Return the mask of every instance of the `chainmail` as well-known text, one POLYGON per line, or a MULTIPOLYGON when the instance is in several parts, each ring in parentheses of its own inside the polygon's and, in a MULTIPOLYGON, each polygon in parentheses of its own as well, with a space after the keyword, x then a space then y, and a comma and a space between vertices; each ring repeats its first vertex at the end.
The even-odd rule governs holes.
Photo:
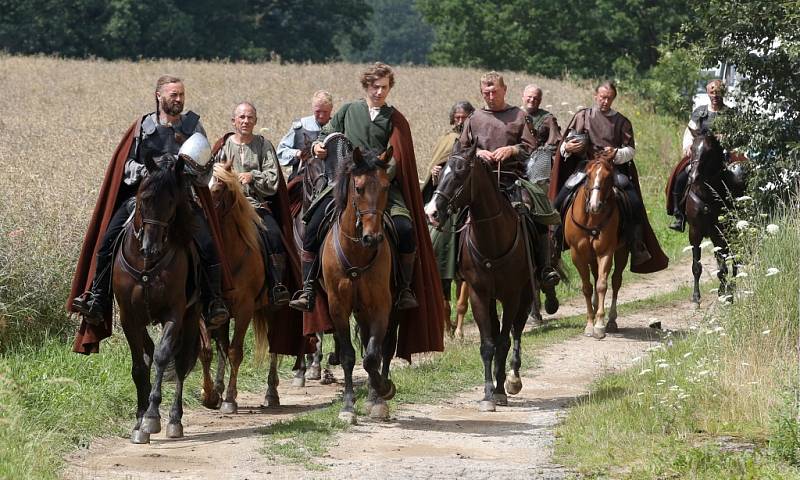
POLYGON ((328 152, 325 162, 325 171, 329 185, 335 185, 337 166, 343 162, 348 161, 352 158, 354 148, 351 142, 344 134, 336 132, 330 135, 324 140, 323 145, 328 152))
POLYGON ((553 146, 543 146, 535 149, 528 161, 526 170, 529 181, 535 182, 546 181, 550 179, 551 165, 551 160, 555 150, 553 146))

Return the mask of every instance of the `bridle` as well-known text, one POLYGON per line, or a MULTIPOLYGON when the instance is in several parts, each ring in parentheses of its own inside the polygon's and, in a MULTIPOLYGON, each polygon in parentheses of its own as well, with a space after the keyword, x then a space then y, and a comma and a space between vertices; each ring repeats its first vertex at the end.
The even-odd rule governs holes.
MULTIPOLYGON (((570 209, 570 215, 572 222, 582 230, 587 233, 593 238, 597 237, 611 219, 613 211, 612 209, 604 208, 611 202, 607 202, 609 194, 613 191, 613 187, 608 189, 605 197, 600 200, 604 201, 600 211, 605 214, 597 225, 593 226, 584 225, 577 220, 574 215, 574 202, 570 209)), ((587 177, 583 187, 585 199, 584 200, 584 212, 591 216, 589 205, 592 191, 602 192, 603 188, 599 185, 590 186, 589 178, 587 177)))

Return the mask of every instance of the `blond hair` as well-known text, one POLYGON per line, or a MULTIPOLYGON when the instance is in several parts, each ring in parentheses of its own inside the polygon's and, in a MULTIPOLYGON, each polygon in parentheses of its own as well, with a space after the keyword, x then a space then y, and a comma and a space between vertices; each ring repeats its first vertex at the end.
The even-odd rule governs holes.
POLYGON ((323 90, 318 90, 313 94, 312 99, 312 105, 319 104, 325 104, 333 107, 333 98, 331 94, 327 91, 323 90))
POLYGON ((506 88, 503 77, 502 75, 495 71, 491 71, 482 75, 480 79, 480 83, 481 87, 486 86, 491 86, 496 85, 503 88, 506 88))

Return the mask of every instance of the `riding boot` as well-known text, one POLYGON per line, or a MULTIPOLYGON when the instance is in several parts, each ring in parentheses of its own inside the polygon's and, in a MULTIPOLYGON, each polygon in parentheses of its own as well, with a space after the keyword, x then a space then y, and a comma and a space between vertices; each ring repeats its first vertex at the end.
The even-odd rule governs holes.
POLYGON ((416 252, 400 254, 400 287, 395 304, 396 310, 404 310, 416 308, 419 306, 411 287, 416 257, 416 252))
POLYGON ((289 307, 305 312, 310 312, 314 311, 316 295, 315 286, 316 278, 314 266, 316 259, 316 254, 311 252, 303 251, 301 257, 303 280, 303 288, 296 295, 297 297, 289 302, 289 307))
POLYGON ((632 226, 632 230, 630 247, 631 259, 631 265, 639 265, 648 261, 652 258, 645 245, 643 239, 643 227, 640 223, 636 225, 632 226))
POLYGON ((668 228, 681 232, 685 231, 685 225, 686 221, 684 212, 683 211, 684 206, 682 205, 681 199, 682 195, 676 192, 672 192, 672 196, 674 208, 673 213, 675 219, 672 224, 670 224, 668 228))
POLYGON ((207 267, 207 278, 205 284, 206 290, 202 295, 206 302, 205 319, 207 324, 213 327, 217 327, 226 323, 230 318, 230 314, 221 295, 221 264, 216 264, 207 267))
POLYGON ((546 233, 538 233, 536 236, 536 260, 539 267, 541 287, 555 287, 561 280, 559 273, 552 265, 551 247, 549 239, 546 233))
POLYGON ((82 315, 87 323, 94 325, 100 325, 103 321, 104 315, 111 306, 110 292, 112 267, 111 262, 113 255, 111 254, 104 255, 98 254, 96 257, 96 271, 90 290, 75 298, 72 303, 72 307, 82 315))
POLYGON ((271 304, 276 307, 281 307, 286 305, 289 303, 290 297, 289 291, 283 283, 283 279, 286 266, 286 253, 276 253, 269 256, 270 260, 272 285, 270 296, 271 304))

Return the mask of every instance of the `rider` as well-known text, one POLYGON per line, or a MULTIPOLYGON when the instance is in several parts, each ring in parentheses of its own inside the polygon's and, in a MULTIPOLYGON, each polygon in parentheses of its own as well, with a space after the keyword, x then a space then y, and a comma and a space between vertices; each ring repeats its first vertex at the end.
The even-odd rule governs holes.
POLYGON ((272 283, 270 294, 271 304, 276 307, 288 304, 290 295, 283 282, 287 264, 286 251, 281 235, 281 229, 271 208, 272 201, 278 192, 279 185, 278 158, 272 143, 260 135, 252 134, 258 120, 255 107, 250 102, 241 102, 235 108, 231 119, 234 132, 226 135, 218 142, 219 148, 215 148, 214 161, 223 163, 232 158, 232 168, 237 173, 244 193, 262 220, 264 228, 259 229, 264 238, 269 255, 270 273, 269 278, 272 283))
MULTIPOLYGON (((454 104, 450 109, 449 118, 451 127, 450 131, 439 138, 433 150, 430 173, 430 177, 425 183, 423 189, 423 198, 427 202, 433 194, 433 190, 440 180, 441 173, 453 150, 454 145, 460 136, 465 122, 475 109, 470 102, 463 100, 454 104)), ((449 302, 451 290, 451 284, 456 272, 456 246, 457 242, 453 231, 455 227, 457 214, 454 214, 438 228, 429 228, 433 248, 436 255, 445 301, 449 302)))
POLYGON ((667 202, 668 212, 675 216, 675 220, 668 228, 683 232, 685 228, 684 204, 683 199, 687 188, 691 155, 690 149, 694 138, 692 131, 704 135, 711 131, 716 117, 728 108, 724 102, 725 87, 722 81, 718 79, 707 82, 706 89, 711 104, 697 107, 692 113, 683 137, 683 155, 670 176, 667 202))
MULTIPOLYGON (((382 63, 375 63, 362 73, 360 81, 365 93, 365 99, 344 104, 323 128, 317 141, 313 143, 312 150, 315 157, 324 158, 329 154, 323 145, 324 138, 335 132, 343 133, 357 148, 385 151, 390 142, 390 138, 397 133, 397 121, 405 122, 399 112, 385 102, 394 84, 394 76, 392 68, 382 63)), ((400 287, 395 304, 395 309, 404 310, 418 308, 418 302, 412 289, 413 274, 415 268, 417 244, 421 237, 414 227, 414 223, 403 196, 404 184, 412 185, 418 196, 419 187, 416 175, 416 163, 411 153, 404 158, 396 155, 390 162, 389 175, 392 180, 387 207, 398 235, 398 251, 400 255, 400 287), (409 177, 404 179, 401 173, 409 177)), ((316 272, 314 267, 323 237, 318 234, 323 222, 326 208, 332 200, 331 189, 326 187, 319 195, 322 199, 315 199, 312 212, 306 212, 307 223, 303 243, 303 251, 301 255, 304 284, 296 299, 290 302, 291 307, 308 312, 314 309, 316 272)), ((410 131, 404 144, 411 145, 410 131)), ((430 240, 425 233, 424 238, 430 240)))
MULTIPOLYGON (((529 182, 526 176, 526 166, 531 154, 538 146, 536 137, 529 127, 528 115, 520 108, 507 104, 505 100, 507 89, 503 78, 499 73, 492 71, 483 75, 480 80, 480 88, 485 104, 484 108, 476 111, 468 120, 459 141, 461 147, 466 148, 474 142, 477 148, 476 154, 485 161, 496 164, 502 163, 502 171, 507 174, 501 177, 501 187, 510 193, 515 202, 525 204, 525 215, 531 216, 536 223, 537 230, 560 221, 541 187, 529 182)), ((547 235, 536 235, 536 262, 539 267, 542 288, 546 295, 546 310, 551 314, 558 310, 558 302, 554 287, 560 277, 550 265, 547 235)))
POLYGON ((330 93, 321 89, 312 95, 312 114, 294 121, 288 133, 282 138, 277 147, 277 154, 281 165, 285 167, 292 166, 292 171, 289 180, 296 175, 300 166, 302 153, 306 146, 306 141, 312 142, 318 138, 320 130, 330 121, 333 105, 333 100, 330 93))
POLYGON ((666 268, 668 262, 648 222, 639 187, 638 176, 634 162, 635 148, 633 129, 630 120, 610 107, 617 96, 616 84, 607 80, 595 88, 594 107, 581 109, 573 117, 568 126, 552 171, 550 190, 551 199, 557 193, 554 204, 560 212, 566 200, 583 180, 589 145, 595 152, 613 153, 613 161, 615 168, 615 186, 625 193, 631 210, 627 219, 628 244, 631 252, 631 271, 638 273, 650 273, 666 268))
MULTIPOLYGON (((112 301, 111 292, 112 257, 117 238, 134 208, 136 192, 140 181, 148 173, 143 163, 146 156, 151 155, 156 164, 177 155, 182 144, 196 132, 206 136, 199 117, 195 112, 182 113, 185 99, 185 89, 182 80, 176 77, 165 75, 158 79, 155 91, 156 111, 145 115, 137 120, 120 143, 108 168, 92 219, 84 239, 84 243, 72 284, 71 302, 67 307, 69 311, 81 314, 86 322, 92 325, 100 325, 104 319, 110 319, 112 301)), ((221 295, 221 267, 216 236, 212 236, 208 221, 200 206, 193 202, 193 210, 196 226, 194 237, 205 272, 201 285, 202 297, 205 304, 204 316, 211 325, 219 325, 228 320, 229 314, 221 295)), ((210 208, 204 211, 214 213, 210 208)))

